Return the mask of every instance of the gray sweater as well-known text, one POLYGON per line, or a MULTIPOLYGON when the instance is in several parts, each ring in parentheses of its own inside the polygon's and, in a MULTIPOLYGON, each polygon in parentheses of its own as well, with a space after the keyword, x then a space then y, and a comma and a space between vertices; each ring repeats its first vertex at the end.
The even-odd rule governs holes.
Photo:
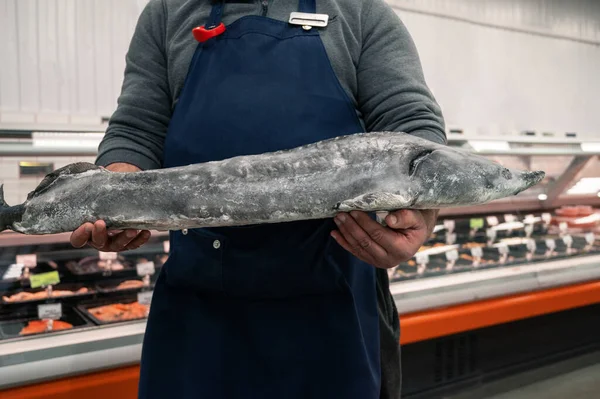
MULTIPOLYGON (((443 117, 439 107, 426 84, 417 51, 410 35, 395 12, 382 0, 317 0, 317 12, 329 14, 330 24, 320 33, 333 68, 342 86, 354 103, 367 131, 401 131, 442 143, 446 141, 443 117)), ((181 90, 196 44, 191 34, 192 28, 204 24, 210 12, 210 0, 150 0, 140 16, 127 54, 124 80, 117 108, 111 118, 104 138, 100 145, 97 163, 103 166, 117 162, 129 163, 144 169, 160 168, 163 160, 163 145, 172 110, 181 90)), ((245 0, 227 1, 222 22, 228 24, 245 15, 260 15, 263 9, 260 1, 245 0)), ((268 0, 267 17, 287 21, 291 11, 297 11, 298 0, 268 0)))
MULTIPOLYGON (((416 48, 407 30, 393 10, 382 0, 317 0, 317 12, 329 14, 330 24, 320 31, 331 64, 341 84, 351 99, 366 131, 400 131, 416 135, 440 143, 446 143, 444 123, 440 108, 426 85, 416 48)), ((116 111, 112 116, 105 136, 100 145, 97 164, 104 166, 118 162, 133 164, 145 170, 162 167, 163 146, 172 110, 182 88, 196 44, 191 34, 192 28, 204 24, 210 11, 210 0, 150 0, 140 17, 127 54, 124 80, 116 111)), ((399 399, 401 387, 401 373, 398 314, 391 295, 386 270, 377 269, 377 290, 380 325, 381 367, 381 399, 399 399)), ((260 0, 233 0, 226 3, 223 20, 226 25, 245 15, 260 15, 264 11, 260 0)), ((268 0, 267 17, 287 21, 290 13, 297 10, 298 0, 268 0)))

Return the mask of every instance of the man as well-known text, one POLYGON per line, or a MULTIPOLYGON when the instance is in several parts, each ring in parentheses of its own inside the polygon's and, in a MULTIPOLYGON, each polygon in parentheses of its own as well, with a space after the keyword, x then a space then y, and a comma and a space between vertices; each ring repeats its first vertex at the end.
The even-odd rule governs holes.
MULTIPOLYGON (((97 163, 116 173, 182 165, 285 149, 333 137, 365 131, 399 131, 445 144, 443 117, 425 82, 416 49, 402 22, 382 0, 283 0, 239 1, 151 0, 141 15, 130 46, 121 97, 99 149, 97 163), (288 23, 291 12, 328 14, 327 27, 300 26, 288 23)), ((363 212, 342 213, 334 219, 233 228, 221 228, 171 232, 171 254, 156 283, 143 349, 139 396, 143 398, 342 398, 355 399, 396 398, 400 395, 399 323, 385 270, 411 257, 429 236, 436 220, 436 211, 403 211, 388 214, 385 228, 363 212)), ((139 247, 149 239, 149 232, 127 231, 109 235, 101 221, 84 225, 72 234, 73 246, 90 245, 102 251, 121 251, 139 247)))

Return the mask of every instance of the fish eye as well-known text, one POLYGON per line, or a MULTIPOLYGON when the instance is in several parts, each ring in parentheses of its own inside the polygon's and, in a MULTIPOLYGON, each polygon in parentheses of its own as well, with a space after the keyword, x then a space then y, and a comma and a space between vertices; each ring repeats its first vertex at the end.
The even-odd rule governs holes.
POLYGON ((504 168, 501 173, 504 178, 508 180, 512 179, 512 174, 509 169, 505 168, 504 168))
POLYGON ((409 176, 413 176, 420 163, 428 157, 434 150, 424 150, 419 153, 410 161, 409 168, 409 176))

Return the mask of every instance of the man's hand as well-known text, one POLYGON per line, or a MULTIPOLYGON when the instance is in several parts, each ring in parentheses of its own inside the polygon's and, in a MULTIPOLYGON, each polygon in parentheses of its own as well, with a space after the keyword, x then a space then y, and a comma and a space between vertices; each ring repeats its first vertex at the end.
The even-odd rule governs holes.
MULTIPOLYGON (((93 223, 85 223, 72 233, 70 240, 70 244, 79 249, 87 244, 100 251, 109 252, 118 252, 135 249, 145 244, 150 238, 150 232, 145 230, 139 231, 135 230, 115 231, 108 231, 105 222, 100 220, 93 223)), ((112 172, 136 172, 141 170, 134 165, 123 163, 114 163, 105 168, 112 172)))
POLYGON ((390 213, 385 220, 387 227, 383 226, 374 220, 365 212, 353 211, 349 213, 339 213, 334 220, 340 230, 331 233, 334 239, 344 248, 360 259, 376 267, 386 269, 395 267, 400 263, 408 260, 412 257, 431 235, 438 215, 438 210, 401 210, 390 213))

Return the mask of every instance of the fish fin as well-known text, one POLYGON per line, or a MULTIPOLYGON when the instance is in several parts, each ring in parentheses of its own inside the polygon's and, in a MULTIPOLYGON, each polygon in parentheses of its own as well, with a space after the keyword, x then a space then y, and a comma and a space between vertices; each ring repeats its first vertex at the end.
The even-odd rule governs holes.
POLYGON ((350 199, 338 203, 333 209, 344 212, 348 212, 353 210, 372 211, 388 211, 411 207, 415 200, 403 195, 385 192, 377 192, 375 193, 369 193, 350 199))
POLYGON ((101 169, 100 167, 94 164, 85 162, 79 162, 77 163, 69 164, 50 173, 45 176, 44 178, 36 188, 36 189, 28 194, 27 199, 28 200, 40 194, 48 188, 59 177, 65 175, 69 175, 82 173, 90 170, 101 169))
POLYGON ((3 184, 0 184, 0 208, 5 207, 9 207, 9 205, 5 202, 4 195, 3 184))

